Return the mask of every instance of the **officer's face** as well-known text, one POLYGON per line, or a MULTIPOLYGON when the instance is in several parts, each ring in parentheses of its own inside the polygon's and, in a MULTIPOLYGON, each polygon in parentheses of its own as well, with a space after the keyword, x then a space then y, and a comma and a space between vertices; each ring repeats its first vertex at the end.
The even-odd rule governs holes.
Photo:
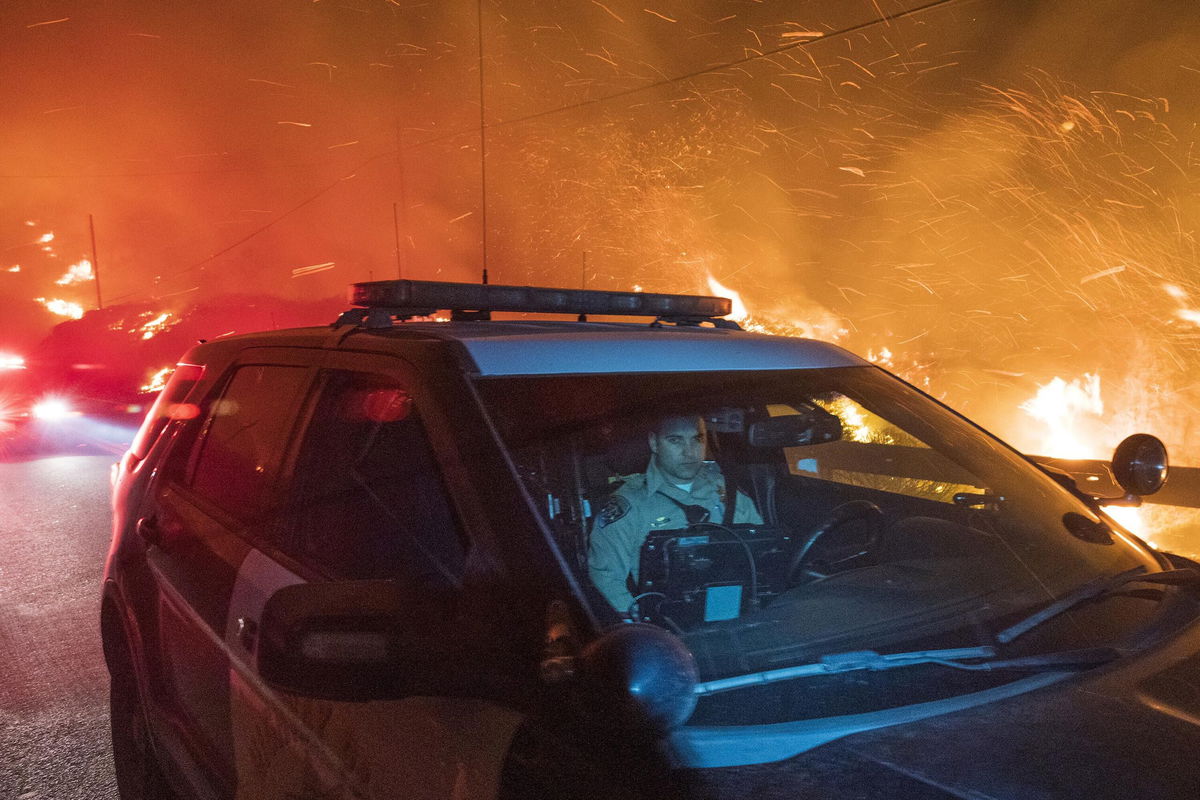
POLYGON ((654 460, 659 470, 672 482, 685 483, 692 481, 698 474, 703 464, 706 435, 703 420, 691 417, 665 419, 656 433, 650 434, 649 441, 654 460))

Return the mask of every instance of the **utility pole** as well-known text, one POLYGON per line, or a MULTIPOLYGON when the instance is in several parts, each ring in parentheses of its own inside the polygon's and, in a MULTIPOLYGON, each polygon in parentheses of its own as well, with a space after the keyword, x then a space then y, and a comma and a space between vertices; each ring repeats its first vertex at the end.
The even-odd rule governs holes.
POLYGON ((93 215, 89 214, 89 225, 91 245, 93 277, 95 282, 96 294, 97 310, 102 310, 101 289, 99 274, 99 268, 96 247, 96 241, 93 215))
POLYGON ((481 232, 483 285, 488 283, 488 240, 487 211, 487 182, 486 159, 487 153, 485 101, 484 47, 483 28, 483 0, 478 0, 477 5, 478 68, 479 74, 479 125, 481 196, 481 232))
POLYGON ((393 202, 393 216, 395 236, 396 259, 397 265, 397 278, 403 279, 403 263, 401 255, 401 247, 400 228, 398 216, 398 203, 393 202))
POLYGON ((393 202, 393 216, 395 236, 397 267, 397 277, 402 279, 404 275, 404 265, 407 260, 407 252, 402 252, 401 239, 401 228, 403 227, 405 241, 411 241, 411 232, 408 214, 407 179, 404 160, 404 146, 403 133, 400 120, 396 121, 396 146, 400 199, 398 203, 393 202))

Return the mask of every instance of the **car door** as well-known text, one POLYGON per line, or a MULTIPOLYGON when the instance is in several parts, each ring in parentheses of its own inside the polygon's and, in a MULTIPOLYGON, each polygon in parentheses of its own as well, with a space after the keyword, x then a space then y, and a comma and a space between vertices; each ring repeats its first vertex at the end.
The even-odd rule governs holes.
POLYGON ((235 362, 204 405, 204 420, 193 435, 175 444, 139 515, 137 530, 147 541, 146 559, 155 605, 152 630, 144 632, 153 664, 155 706, 165 710, 155 729, 199 797, 229 797, 235 781, 229 698, 230 654, 225 644, 227 611, 236 576, 252 547, 253 536, 271 517, 277 504, 278 477, 289 456, 294 428, 314 372, 312 351, 251 349, 235 362))
MULTIPOLYGON (((319 373, 286 492, 286 506, 271 528, 271 540, 241 561, 227 615, 225 643, 238 662, 252 667, 233 676, 233 726, 239 797, 483 797, 496 793, 503 759, 522 716, 495 699, 431 693, 397 700, 354 703, 291 696, 268 687, 254 671, 255 630, 269 595, 291 582, 381 579, 395 582, 419 596, 439 599, 422 607, 451 608, 462 594, 476 548, 464 525, 459 494, 465 490, 445 467, 453 445, 442 440, 435 450, 427 429, 439 417, 411 366, 399 358, 330 352, 319 373)), ((463 670, 464 663, 445 664, 446 671, 463 670)), ((481 671, 501 668, 491 663, 478 665, 481 671)))

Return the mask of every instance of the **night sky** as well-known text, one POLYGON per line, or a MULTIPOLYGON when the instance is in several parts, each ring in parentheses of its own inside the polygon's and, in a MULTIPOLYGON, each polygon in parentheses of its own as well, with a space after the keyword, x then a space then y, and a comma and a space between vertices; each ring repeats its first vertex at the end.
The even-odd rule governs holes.
POLYGON ((1180 462, 1200 463, 1196 342, 1200 320, 1195 244, 1200 184, 1200 7, 1194 2, 1088 0, 588 1, 561 2, 329 0, 181 3, 8 0, 0 8, 0 314, 0 344, 34 342, 58 322, 34 297, 96 304, 92 281, 56 286, 70 264, 90 255, 88 216, 94 216, 104 301, 175 311, 238 292, 301 301, 337 296, 349 281, 395 277, 477 280, 486 260, 492 282, 710 293, 709 276, 741 294, 755 323, 829 339, 871 356, 1027 449, 1037 449, 1044 428, 1018 407, 1056 376, 1082 386, 1087 374, 1099 376, 1106 411, 1082 420, 1099 456, 1136 429, 1166 438, 1180 462))

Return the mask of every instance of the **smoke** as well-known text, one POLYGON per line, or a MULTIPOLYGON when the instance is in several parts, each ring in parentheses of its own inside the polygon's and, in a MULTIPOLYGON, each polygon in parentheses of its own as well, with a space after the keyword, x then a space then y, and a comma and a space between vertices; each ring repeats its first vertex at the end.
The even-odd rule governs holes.
MULTIPOLYGON (((1161 434, 1185 461, 1200 451, 1190 420, 1200 399, 1194 380, 1200 299, 1194 268, 1198 173, 1192 150, 1200 108, 1200 14, 1192 3, 1061 0, 952 0, 920 13, 898 0, 781 4, 711 0, 688 2, 483 3, 483 135, 475 3, 369 0, 305 3, 67 3, 61 12, 19 0, 0 9, 6 68, 0 130, 0 263, 21 254, 22 273, 0 273, 2 307, 45 331, 52 319, 30 304, 77 259, 90 256, 86 217, 96 218, 99 275, 107 300, 176 308, 235 292, 266 293, 289 301, 336 295, 348 281, 395 276, 473 281, 486 260, 494 282, 706 292, 708 275, 742 293, 754 316, 834 338, 860 353, 890 351, 895 369, 1025 448, 1035 446, 1019 406, 1052 378, 1099 374, 1108 412, 1105 446, 1140 428, 1161 434), (18 250, 29 234, 25 219, 58 233, 56 254, 18 250)), ((64 299, 93 304, 92 285, 61 286, 64 299)))
POLYGON ((1200 16, 1160 7, 1143 17, 1123 4, 957 4, 655 89, 602 107, 583 106, 559 119, 536 119, 497 147, 499 201, 511 237, 494 243, 520 254, 530 280, 572 274, 614 286, 630 280, 656 290, 697 289, 707 274, 740 291, 754 313, 784 322, 840 317, 847 334, 834 337, 861 353, 889 348, 899 371, 1029 450, 1038 448, 1040 437, 1018 407, 1055 376, 1073 379, 1089 372, 1102 376, 1110 412, 1092 439, 1099 457, 1126 434, 1150 428, 1185 457, 1196 448, 1190 423, 1196 406, 1194 233, 1197 171, 1192 155, 1195 89, 1183 89, 1200 16), (527 192, 530 183, 550 189, 542 198, 527 192))
POLYGON ((186 304, 174 311, 165 311, 161 305, 119 304, 86 313, 81 319, 60 323, 28 352, 29 370, 36 375, 40 389, 61 386, 76 394, 88 394, 86 384, 90 383, 94 396, 134 397, 155 372, 173 366, 185 352, 199 341, 240 333, 281 328, 326 325, 333 320, 341 307, 339 298, 328 298, 293 302, 265 295, 220 295, 194 304, 186 304))

